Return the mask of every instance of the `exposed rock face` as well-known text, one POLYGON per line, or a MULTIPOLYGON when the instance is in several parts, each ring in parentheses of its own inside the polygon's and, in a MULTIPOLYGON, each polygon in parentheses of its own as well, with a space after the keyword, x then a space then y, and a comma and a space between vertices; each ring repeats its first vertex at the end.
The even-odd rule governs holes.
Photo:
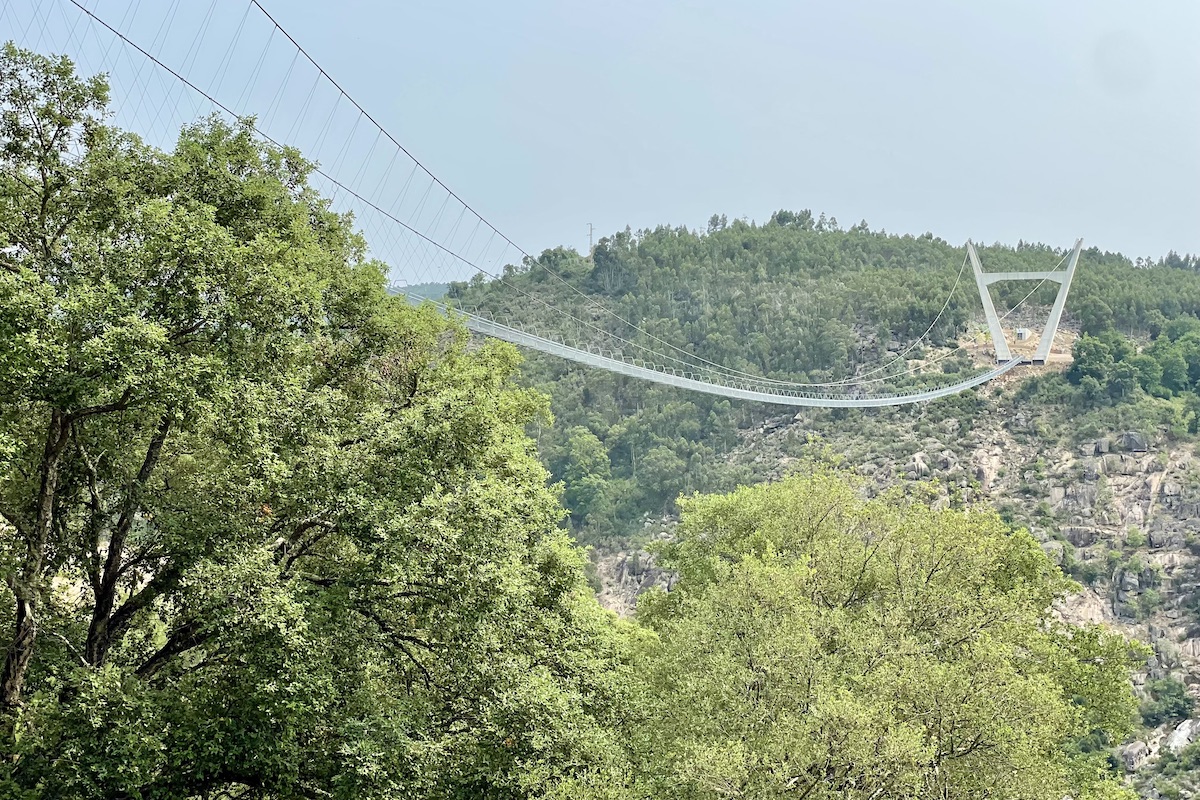
MULTIPOLYGON (((863 415, 834 430, 832 421, 815 423, 810 412, 770 419, 767 424, 746 432, 728 459, 752 466, 761 479, 771 480, 785 473, 811 435, 821 436, 812 449, 828 448, 846 453, 846 461, 880 489, 907 479, 934 479, 956 492, 955 501, 991 503, 1031 530, 1052 559, 1092 585, 1084 593, 1062 605, 1063 617, 1112 625, 1136 638, 1147 639, 1147 624, 1166 631, 1156 649, 1169 641, 1180 653, 1174 672, 1191 684, 1200 698, 1200 615, 1185 606, 1200 587, 1200 472, 1189 443, 1173 444, 1163 432, 1153 438, 1135 430, 1115 431, 1076 445, 1044 439, 1036 415, 1014 402, 1011 407, 994 407, 968 425, 953 417, 922 425, 921 414, 863 415)), ((637 591, 671 582, 648 557, 600 553, 595 560, 605 591, 600 595, 608 606, 624 613, 632 612, 637 591)), ((660 520, 655 530, 670 528, 670 520, 660 520)), ((939 503, 951 502, 946 490, 939 503)))
POLYGON ((1052 562, 1058 565, 1062 565, 1065 555, 1065 549, 1062 542, 1054 541, 1046 541, 1041 543, 1041 547, 1052 562))
POLYGON ((1103 623, 1110 619, 1111 615, 1106 596, 1094 589, 1089 588, 1063 599, 1056 605, 1055 609, 1060 617, 1066 622, 1078 625, 1103 623))
POLYGON ((1100 530, 1094 527, 1076 526, 1063 527, 1061 532, 1072 546, 1079 548, 1087 547, 1094 544, 1102 538, 1102 534, 1100 530))
POLYGON ((1149 449, 1149 445, 1144 435, 1138 432, 1130 431, 1119 434, 1118 440, 1118 446, 1123 450, 1135 452, 1145 452, 1149 449))
POLYGON ((988 449, 981 448, 972 453, 972 462, 974 466, 974 476, 982 491, 987 492, 991 491, 998 474, 1000 467, 1001 459, 999 455, 991 453, 988 449))
POLYGON ((1167 738, 1164 746, 1173 753, 1177 753, 1192 743, 1200 740, 1200 720, 1194 719, 1182 721, 1167 738))
MULTIPOLYGON (((601 584, 598 599, 603 606, 622 616, 631 616, 636 609, 637 597, 643 592, 655 587, 671 589, 677 576, 658 567, 654 556, 644 550, 596 549, 592 555, 592 562, 601 584)), ((650 539, 658 539, 669 535, 670 520, 665 520, 646 524, 657 531, 650 539)))
POLYGON ((1183 547, 1185 543, 1184 535, 1182 531, 1174 529, 1166 529, 1161 526, 1157 525, 1152 527, 1149 533, 1149 543, 1152 548, 1159 549, 1179 549, 1183 547))
POLYGON ((1127 772, 1133 772, 1139 769, 1147 760, 1151 753, 1149 745, 1143 741, 1135 741, 1122 747, 1119 752, 1123 764, 1127 772))
POLYGON ((932 473, 927 462, 925 453, 917 452, 903 469, 905 474, 910 480, 928 477, 932 473))

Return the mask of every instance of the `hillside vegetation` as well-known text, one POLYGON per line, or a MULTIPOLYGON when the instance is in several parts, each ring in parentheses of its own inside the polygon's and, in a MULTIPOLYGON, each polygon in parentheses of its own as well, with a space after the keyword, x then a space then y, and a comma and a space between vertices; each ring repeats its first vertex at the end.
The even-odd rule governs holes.
MULTIPOLYGON (((521 372, 526 383, 550 395, 556 425, 531 428, 550 474, 561 482, 576 537, 594 546, 592 583, 609 605, 629 613, 640 594, 669 585, 677 599, 687 569, 671 557, 681 496, 779 480, 816 462, 833 462, 865 476, 869 492, 885 492, 931 477, 939 481, 936 504, 953 507, 991 503, 1010 526, 1027 528, 1054 563, 1082 583, 1058 611, 1073 622, 1102 622, 1148 644, 1151 655, 1134 674, 1140 705, 1137 731, 1127 742, 1087 735, 1076 746, 1104 752, 1146 797, 1188 797, 1196 788, 1186 769, 1200 754, 1200 720, 1194 719, 1200 679, 1200 470, 1194 458, 1200 415, 1200 260, 1172 253, 1154 261, 1087 249, 1081 256, 1064 323, 1068 365, 1020 369, 993 385, 924 405, 873 410, 792 410, 736 402, 637 381, 531 353, 521 372)), ((664 340, 697 357, 750 374, 790 380, 831 381, 857 376, 895 387, 964 377, 989 361, 980 303, 968 268, 959 280, 965 250, 931 236, 900 236, 858 225, 846 231, 825 216, 780 211, 763 225, 714 217, 705 231, 663 227, 601 239, 592 259, 557 249, 509 270, 501 281, 454 284, 448 294, 465 305, 561 336, 599 343, 614 333, 665 353, 664 340), (588 325, 554 317, 528 295, 550 299, 588 325), (637 322, 644 334, 622 326, 617 317, 637 322)), ((1041 328, 1056 287, 1013 282, 992 287, 1000 313, 1026 300, 1005 325, 1041 328)), ((988 272, 1053 269, 1067 254, 1059 248, 1022 243, 979 248, 988 272)), ((661 733, 707 748, 698 731, 661 733)), ((735 592, 730 588, 718 602, 726 615, 735 592)), ((713 644, 698 639, 681 646, 702 651, 713 644)), ((726 670, 716 657, 696 670, 726 670)))
MULTIPOLYGON (((928 234, 914 237, 870 230, 864 222, 846 231, 824 216, 780 211, 764 225, 714 218, 705 231, 663 227, 601 238, 592 260, 559 248, 506 272, 503 280, 452 285, 449 295, 463 305, 570 338, 604 341, 597 328, 664 352, 654 337, 711 362, 751 374, 796 381, 835 381, 858 375, 894 386, 970 373, 979 366, 960 342, 980 339, 980 302, 963 249, 928 234), (586 328, 525 298, 537 296, 589 322, 586 328), (580 291, 615 314, 606 314, 577 297, 580 291), (634 333, 616 317, 637 322, 646 334, 634 333)), ((645 516, 669 511, 679 493, 727 489, 756 478, 754 471, 727 459, 741 431, 759 425, 774 409, 648 384, 531 353, 523 372, 529 384, 550 395, 557 425, 535 431, 546 465, 565 486, 573 526, 587 542, 633 535, 645 516)), ((1153 428, 1164 422, 1180 433, 1195 428, 1200 359, 1195 315, 1200 311, 1200 261, 1172 254, 1155 263, 1091 249, 1083 251, 1068 305, 1068 324, 1088 335, 1078 343, 1082 356, 1069 376, 1049 375, 1021 391, 1078 418, 1120 406, 1130 425, 1153 428)), ((987 271, 1030 271, 1054 268, 1067 253, 1041 244, 981 247, 981 258, 987 271)), ((1026 282, 995 284, 992 294, 1000 311, 1016 306, 1035 287, 1026 282)), ((1044 284, 1025 301, 1035 309, 1013 318, 1040 325, 1057 286, 1044 284)), ((946 402, 970 404, 970 397, 946 402)))

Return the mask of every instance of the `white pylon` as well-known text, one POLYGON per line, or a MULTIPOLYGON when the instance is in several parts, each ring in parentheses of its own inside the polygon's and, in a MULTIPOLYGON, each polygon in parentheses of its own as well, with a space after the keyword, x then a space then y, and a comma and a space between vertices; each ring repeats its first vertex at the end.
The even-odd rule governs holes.
POLYGON ((1034 272, 1010 272, 984 273, 972 242, 967 242, 968 251, 994 347, 997 363, 1012 361, 1010 349, 990 295, 989 286, 993 283, 1010 280, 1039 280, 1056 282, 1060 285, 1046 325, 1031 363, 1037 365, 1046 364, 1055 334, 1060 323, 1067 296, 1081 251, 1083 240, 1078 238, 1065 270, 1034 272))

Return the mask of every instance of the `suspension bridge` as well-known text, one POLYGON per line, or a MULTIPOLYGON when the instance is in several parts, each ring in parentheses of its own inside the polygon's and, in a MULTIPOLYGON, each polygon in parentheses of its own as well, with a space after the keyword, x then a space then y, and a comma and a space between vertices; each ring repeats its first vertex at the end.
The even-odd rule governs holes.
POLYGON ((925 333, 885 364, 847 380, 825 383, 790 382, 753 374, 707 360, 634 324, 576 287, 519 246, 440 179, 338 82, 258 0, 169 0, 146 9, 131 0, 0 0, 0 25, 21 48, 70 56, 82 74, 107 73, 116 99, 115 123, 164 148, 181 125, 213 113, 252 127, 255 134, 276 146, 293 145, 317 164, 312 180, 337 209, 353 213, 377 258, 423 280, 440 281, 477 273, 508 286, 551 318, 569 321, 590 335, 575 339, 473 309, 410 295, 411 303, 432 302, 445 313, 459 318, 473 333, 625 376, 723 397, 785 406, 867 408, 926 402, 972 389, 1026 364, 1046 364, 1078 262, 1083 240, 1050 271, 985 273, 976 249, 970 241, 952 291, 925 333), (909 389, 893 388, 895 378, 918 373, 922 367, 907 369, 905 357, 931 334, 949 304, 970 261, 996 360, 991 367, 964 379, 909 389), (1019 280, 1039 282, 1005 317, 1023 305, 1045 282, 1060 286, 1033 357, 1013 355, 989 291, 992 283, 1019 280), (507 264, 528 264, 566 287, 587 310, 587 315, 529 294, 505 279, 507 264), (587 318, 608 318, 623 334, 614 333, 587 318), (215 63, 206 55, 222 53, 215 63))

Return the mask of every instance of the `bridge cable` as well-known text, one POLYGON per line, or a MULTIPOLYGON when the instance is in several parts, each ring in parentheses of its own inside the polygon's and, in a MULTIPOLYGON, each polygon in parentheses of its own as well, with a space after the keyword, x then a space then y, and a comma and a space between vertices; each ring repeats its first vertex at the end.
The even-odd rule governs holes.
MULTIPOLYGON (((332 184, 436 249, 465 264, 486 274, 503 285, 508 286, 523 296, 554 312, 594 330, 603 336, 660 358, 694 368, 690 362, 662 353, 612 333, 555 306, 506 281, 502 277, 489 273, 478 265, 448 248, 382 208, 319 167, 314 167, 314 171, 332 184)), ((528 257, 527 253, 464 201, 422 164, 388 132, 384 129, 318 64, 300 46, 291 35, 276 22, 257 0, 251 0, 252 4, 261 10, 275 26, 319 72, 319 77, 324 77, 369 120, 428 176, 496 235, 514 249, 528 257)), ((891 376, 870 381, 862 381, 855 379, 829 383, 806 383, 781 381, 735 370, 699 357, 660 339, 633 325, 603 306, 597 307, 638 331, 678 352, 709 365, 715 369, 699 368, 703 371, 728 378, 740 376, 752 383, 802 388, 835 387, 850 388, 860 384, 874 383, 900 376, 891 376)), ((243 119, 233 110, 219 101, 211 94, 143 48, 76 0, 69 0, 74 6, 126 44, 134 48, 145 57, 234 119, 243 119)), ((950 295, 926 332, 903 352, 909 352, 930 332, 948 307, 960 281, 963 268, 961 268, 950 295)), ((590 299, 564 279, 543 265, 539 265, 547 272, 585 298, 590 299)), ((254 131, 277 147, 285 146, 255 125, 254 131)), ((881 371, 901 359, 900 355, 889 364, 872 370, 869 374, 881 371)), ((222 58, 224 69, 218 68, 222 72, 228 69, 227 58, 222 58)), ((239 28, 240 33, 245 21, 244 15, 239 28)), ((217 79, 224 76, 213 76, 217 79)))

